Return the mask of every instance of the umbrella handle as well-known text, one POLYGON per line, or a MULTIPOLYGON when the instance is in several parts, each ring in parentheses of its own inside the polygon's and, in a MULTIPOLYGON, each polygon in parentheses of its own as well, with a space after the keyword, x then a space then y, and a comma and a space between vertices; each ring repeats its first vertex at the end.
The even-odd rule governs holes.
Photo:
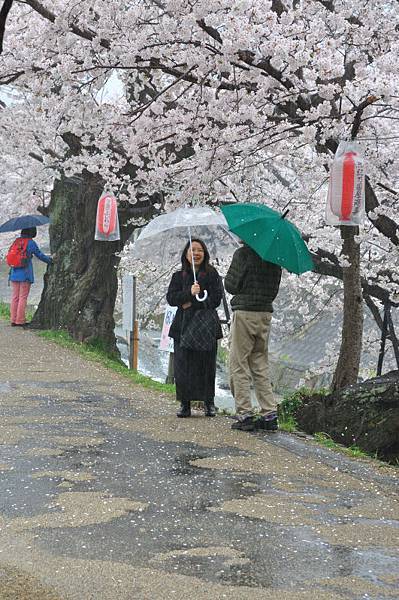
MULTIPOLYGON (((193 252, 192 247, 191 229, 188 227, 189 242, 192 260, 193 276, 195 285, 197 281, 195 269, 193 252)), ((197 293, 196 297, 197 301, 202 302, 206 300, 208 296, 208 294, 207 290, 204 290, 203 293, 204 294, 202 298, 201 299, 197 293)))
POLYGON ((208 294, 207 290, 204 290, 203 293, 204 295, 201 299, 198 294, 195 296, 197 300, 197 301, 202 302, 206 300, 208 296, 208 294))

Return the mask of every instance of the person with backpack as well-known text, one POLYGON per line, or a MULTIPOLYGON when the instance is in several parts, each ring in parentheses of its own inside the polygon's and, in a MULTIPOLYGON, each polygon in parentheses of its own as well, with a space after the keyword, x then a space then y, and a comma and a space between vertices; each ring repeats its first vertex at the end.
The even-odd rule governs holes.
POLYGON ((26 320, 26 307, 31 285, 34 283, 34 277, 32 261, 33 254, 40 260, 48 264, 52 264, 52 258, 42 253, 38 245, 33 239, 37 234, 36 227, 21 229, 21 235, 14 241, 9 250, 6 257, 7 263, 10 267, 9 281, 11 282, 12 290, 10 311, 11 315, 11 326, 16 326, 23 327, 27 325, 26 320))

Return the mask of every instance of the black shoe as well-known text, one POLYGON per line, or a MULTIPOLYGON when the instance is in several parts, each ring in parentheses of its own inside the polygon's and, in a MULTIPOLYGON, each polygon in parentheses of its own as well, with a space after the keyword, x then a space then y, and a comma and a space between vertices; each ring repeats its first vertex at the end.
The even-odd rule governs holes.
POLYGON ((252 416, 248 416, 243 419, 238 419, 231 427, 231 429, 235 430, 248 431, 252 431, 256 429, 256 421, 252 416))
POLYGON ((25 324, 23 324, 11 323, 11 326, 14 327, 25 327, 25 324))
POLYGON ((217 412, 216 409, 215 405, 213 403, 209 403, 208 405, 206 402, 204 407, 205 409, 205 416, 210 417, 215 417, 217 412))
POLYGON ((182 403, 178 412, 177 413, 177 417, 182 418, 186 418, 191 416, 191 409, 189 404, 184 404, 182 403))
POLYGON ((264 417, 260 417, 256 422, 256 429, 259 429, 269 431, 277 431, 278 429, 278 420, 277 415, 273 417, 268 419, 264 417))

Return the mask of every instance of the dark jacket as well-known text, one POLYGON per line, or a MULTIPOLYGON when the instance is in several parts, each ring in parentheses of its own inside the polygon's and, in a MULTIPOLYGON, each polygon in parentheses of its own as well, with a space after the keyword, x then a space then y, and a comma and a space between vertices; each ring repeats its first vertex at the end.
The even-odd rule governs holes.
MULTIPOLYGON (((219 305, 222 299, 223 290, 220 277, 216 270, 212 268, 209 272, 201 271, 198 272, 197 277, 201 290, 200 297, 202 297, 202 293, 205 288, 208 292, 207 300, 203 302, 198 302, 196 298, 191 295, 191 288, 194 280, 192 271, 179 271, 174 273, 170 282, 166 298, 169 306, 179 306, 169 331, 169 336, 179 342, 182 332, 192 317, 195 311, 209 308, 216 309, 219 305), (184 309, 181 306, 189 301, 193 304, 190 308, 184 309)), ((219 324, 220 330, 217 337, 221 338, 223 333, 219 324)))
POLYGON ((275 264, 265 261, 253 250, 248 245, 244 245, 234 253, 231 265, 224 280, 225 289, 234 296, 231 301, 232 310, 239 310, 265 312, 273 312, 273 308, 272 303, 278 293, 281 277, 281 267, 275 264))

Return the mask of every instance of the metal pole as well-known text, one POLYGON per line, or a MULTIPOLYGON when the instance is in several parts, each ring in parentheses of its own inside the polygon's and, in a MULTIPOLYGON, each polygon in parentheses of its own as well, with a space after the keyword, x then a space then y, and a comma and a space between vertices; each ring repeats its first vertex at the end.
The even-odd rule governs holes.
POLYGON ((136 278, 137 277, 133 276, 132 302, 132 331, 130 331, 130 358, 129 362, 130 366, 130 369, 137 370, 138 364, 138 326, 136 304, 136 278))

